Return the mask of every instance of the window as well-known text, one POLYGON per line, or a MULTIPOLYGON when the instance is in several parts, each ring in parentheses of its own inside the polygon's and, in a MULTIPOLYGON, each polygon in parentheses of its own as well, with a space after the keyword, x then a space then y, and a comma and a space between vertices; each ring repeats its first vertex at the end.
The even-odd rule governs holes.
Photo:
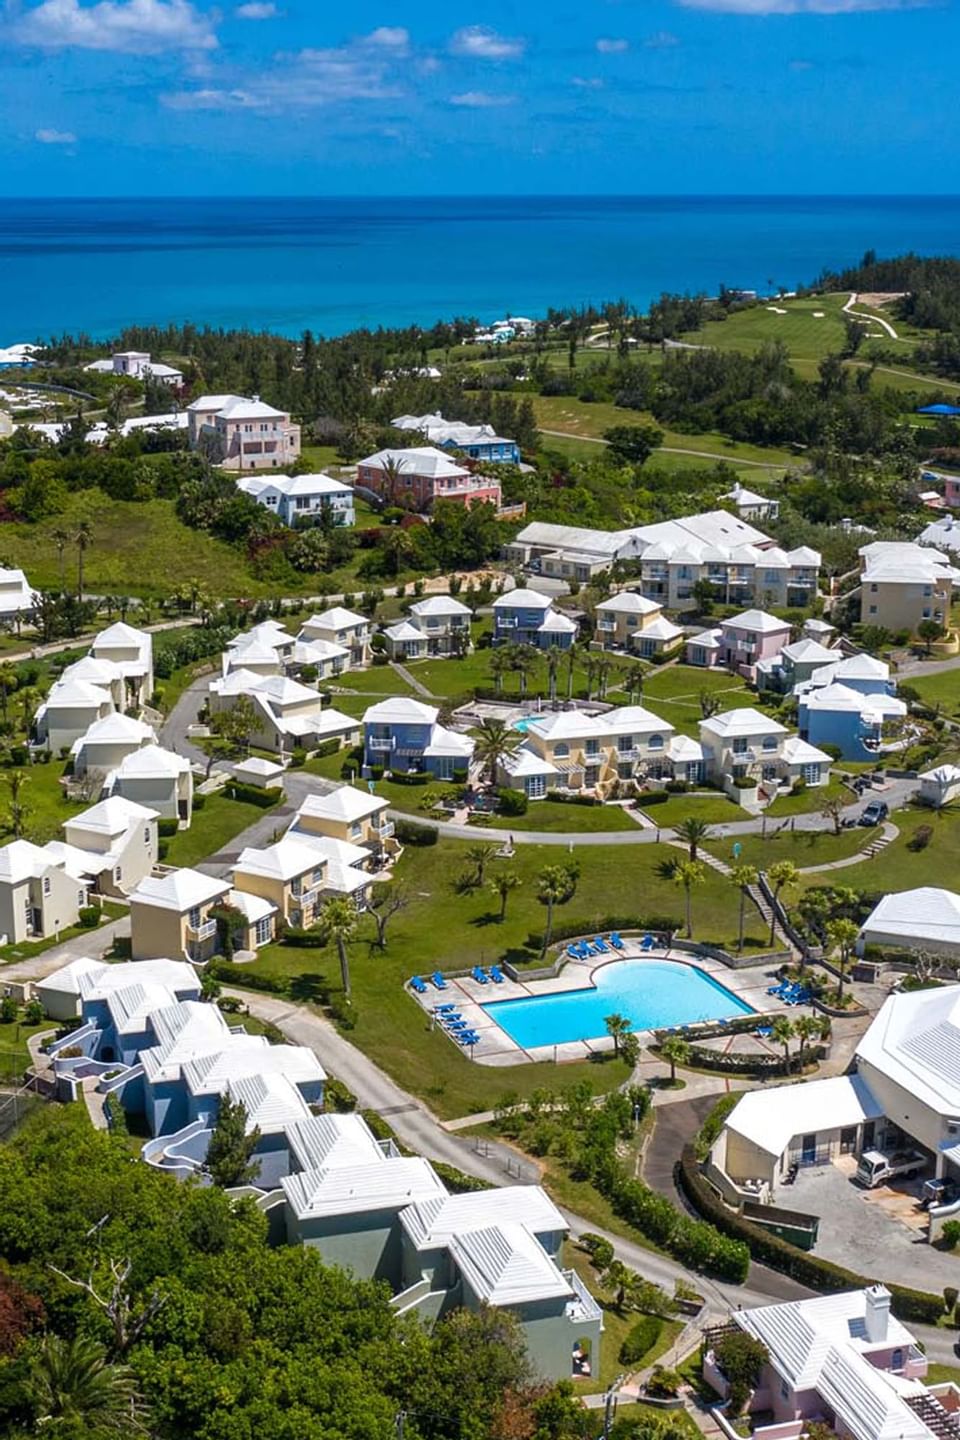
POLYGON ((876 583, 872 583, 870 587, 870 593, 874 594, 878 593, 878 587, 876 583))
POLYGON ((317 885, 321 883, 323 878, 323 867, 317 867, 312 873, 312 885, 317 885))
POLYGON ((51 881, 49 877, 44 877, 43 882, 43 894, 48 896, 51 892, 51 881))
POLYGON ((744 754, 747 750, 747 741, 745 737, 737 737, 733 739, 732 749, 734 754, 744 754))
POLYGON ((869 613, 875 615, 877 612, 877 605, 869 605, 869 613))
POLYGON ((352 822, 349 831, 351 838, 356 838, 360 836, 361 832, 361 826, 359 822, 352 822))
POLYGON ((595 758, 599 756, 599 741, 595 739, 588 739, 585 743, 585 755, 590 758, 595 758))
POLYGON ((821 781, 821 770, 818 764, 812 763, 801 766, 801 775, 804 781, 809 785, 818 785, 821 781))
POLYGON ((272 924, 272 917, 268 916, 261 919, 256 922, 255 936, 255 944, 262 945, 268 942, 271 938, 272 924))
POLYGON ((569 757, 569 745, 565 742, 560 742, 555 745, 554 750, 554 758, 565 758, 569 757))
POLYGON ((891 1369, 894 1371, 901 1371, 904 1367, 904 1353, 902 1348, 897 1348, 892 1352, 891 1363, 891 1369))
POLYGON ((762 746, 763 750, 769 752, 778 748, 778 737, 771 735, 763 737, 762 746))
POLYGON ((777 585, 779 582, 779 572, 776 570, 764 570, 764 583, 767 585, 777 585))
POLYGON ((542 798, 546 792, 546 780, 544 776, 532 776, 527 778, 527 794, 529 798, 534 799, 542 798))
POLYGON ((647 749, 654 750, 661 750, 664 745, 664 739, 662 735, 657 734, 650 736, 647 749))
POLYGON ((151 830, 149 826, 144 826, 144 844, 149 846, 151 842, 151 830))
POLYGON ((115 883, 120 883, 122 879, 122 866, 117 866, 113 873, 113 878, 115 883))
POLYGON ((195 929, 199 928, 201 915, 200 907, 192 907, 188 912, 187 920, 191 928, 195 929))
POLYGON ((617 738, 617 750, 623 752, 628 752, 634 750, 634 741, 632 736, 626 735, 622 735, 617 738))
POLYGON ((780 1388, 781 1397, 785 1400, 789 1397, 789 1386, 786 1380, 781 1379, 780 1388))

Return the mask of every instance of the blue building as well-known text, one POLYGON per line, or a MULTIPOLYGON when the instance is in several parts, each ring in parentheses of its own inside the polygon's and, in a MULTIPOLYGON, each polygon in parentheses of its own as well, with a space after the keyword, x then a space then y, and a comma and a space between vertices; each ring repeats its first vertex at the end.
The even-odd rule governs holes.
POLYGON ((520 447, 515 440, 499 436, 489 424, 472 425, 464 422, 448 421, 439 413, 418 416, 408 415, 395 417, 391 422, 393 428, 424 435, 430 444, 446 451, 456 451, 480 462, 508 464, 519 464, 521 457, 520 447))
POLYGON ((474 743, 470 737, 447 729, 438 724, 438 710, 419 701, 403 697, 393 697, 368 708, 363 717, 364 745, 364 763, 366 767, 382 766, 386 770, 400 772, 428 772, 439 779, 452 780, 455 770, 467 770, 472 759, 474 743))
POLYGON ((799 695, 798 725, 800 737, 818 748, 837 747, 842 759, 856 761, 878 761, 885 751, 897 745, 896 727, 907 715, 907 705, 890 694, 863 694, 843 684, 835 683, 825 686, 814 686, 799 695))
POLYGON ((494 602, 494 628, 493 643, 523 643, 546 649, 553 647, 566 650, 574 643, 578 630, 576 623, 553 608, 553 603, 550 597, 530 589, 517 588, 498 597, 494 602))

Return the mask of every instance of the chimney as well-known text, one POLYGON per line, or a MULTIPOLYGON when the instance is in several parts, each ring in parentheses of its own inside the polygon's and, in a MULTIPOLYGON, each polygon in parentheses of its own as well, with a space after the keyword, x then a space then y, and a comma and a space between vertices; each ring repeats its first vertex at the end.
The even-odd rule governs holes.
POLYGON ((865 1289, 865 1328, 867 1340, 872 1344, 882 1343, 887 1337, 891 1303, 891 1293, 881 1284, 875 1284, 865 1289))
POLYGON ((254 403, 258 403, 260 399, 259 394, 255 394, 251 397, 254 403))

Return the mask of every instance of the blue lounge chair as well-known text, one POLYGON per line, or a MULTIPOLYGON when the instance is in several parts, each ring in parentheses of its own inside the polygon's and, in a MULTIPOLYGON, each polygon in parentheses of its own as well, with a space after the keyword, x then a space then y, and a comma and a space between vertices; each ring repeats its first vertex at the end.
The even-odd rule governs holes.
POLYGON ((428 988, 420 976, 413 976, 409 983, 411 988, 418 994, 426 993, 428 988))
POLYGON ((448 1033, 456 1037, 468 1031, 469 1027, 466 1021, 460 1020, 446 1027, 448 1033))
POLYGON ((581 942, 581 950, 584 957, 592 957, 599 953, 590 941, 585 940, 581 942))
POLYGON ((441 972, 435 971, 430 978, 434 986, 439 990, 445 990, 447 987, 447 983, 441 972))
POLYGON ((643 937, 641 941, 640 947, 642 951, 647 952, 655 948, 656 948, 656 938, 651 934, 647 933, 643 937))
POLYGON ((779 984, 767 988, 766 995, 773 997, 780 997, 783 986, 779 984))
POLYGON ((485 985, 488 983, 488 978, 485 972, 479 965, 473 967, 471 973, 472 977, 478 984, 485 985))
POLYGON ((622 950, 625 948, 624 943, 618 932, 611 932, 609 939, 610 944, 617 950, 622 950))
POLYGON ((505 977, 499 966, 492 966, 489 971, 489 976, 492 982, 498 985, 504 983, 505 977))
POLYGON ((592 942, 594 946, 600 953, 605 954, 610 953, 610 948, 604 940, 602 936, 596 936, 592 942))
POLYGON ((480 1035, 473 1032, 468 1032, 465 1034, 458 1036, 458 1043, 465 1047, 472 1047, 480 1042, 480 1035))
POLYGON ((462 1014, 457 1010, 452 1010, 438 1017, 441 1024, 447 1025, 453 1023, 462 1022, 462 1014))
POLYGON ((579 947, 572 943, 567 946, 567 953, 570 958, 577 960, 582 958, 580 954, 579 947))
POLYGON ((452 1002, 446 1002, 444 1003, 435 1005, 433 1008, 434 1014, 441 1015, 455 1011, 457 1008, 456 1004, 452 1002))
POLYGON ((769 1038, 772 1034, 772 1027, 768 1026, 757 1027, 755 1032, 756 1036, 762 1038, 769 1038))

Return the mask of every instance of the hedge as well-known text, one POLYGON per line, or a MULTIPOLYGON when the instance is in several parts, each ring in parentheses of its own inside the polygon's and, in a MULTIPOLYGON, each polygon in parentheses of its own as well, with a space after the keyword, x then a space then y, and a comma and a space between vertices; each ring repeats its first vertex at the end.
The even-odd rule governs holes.
MULTIPOLYGON (((592 933, 607 933, 617 930, 638 930, 673 934, 681 929, 681 921, 675 917, 653 915, 648 917, 642 917, 624 912, 617 912, 586 920, 557 922, 553 927, 552 942, 559 942, 592 933)), ((525 943, 528 948, 541 948, 543 940, 543 933, 532 933, 527 936, 525 943)))
POLYGON ((436 845, 439 837, 439 830, 434 826, 425 825, 399 817, 395 823, 395 837, 402 844, 424 847, 436 845))
POLYGON ((339 738, 333 738, 322 742, 318 745, 313 753, 315 758, 322 758, 327 757, 336 753, 341 749, 341 744, 339 738))
POLYGON ((429 771, 414 771, 400 772, 391 770, 391 781, 396 784, 410 786, 424 786, 428 781, 436 779, 429 771))
POLYGON ((655 805, 665 803, 669 797, 669 792, 665 789, 648 792, 644 792, 637 796, 636 803, 637 807, 643 809, 651 805, 655 805))
MULTIPOLYGON (((684 1147, 678 1166, 678 1180, 683 1193, 694 1208, 720 1231, 745 1245, 753 1259, 791 1277, 811 1289, 828 1292, 864 1288, 877 1282, 862 1276, 830 1261, 801 1250, 742 1217, 728 1208, 701 1174, 694 1147, 689 1144, 684 1147)), ((893 1311, 901 1320, 936 1325, 944 1312, 943 1298, 883 1280, 891 1293, 893 1311)))
POLYGON ((659 1340, 662 1333, 663 1321, 655 1315, 643 1315, 629 1330, 620 1348, 619 1359, 622 1364, 634 1365, 641 1360, 652 1350, 659 1340))
POLYGON ((596 797, 588 794, 572 793, 553 789, 547 791, 545 798, 550 802, 571 805, 578 805, 590 807, 598 806, 603 803, 596 797))
POLYGON ((282 995, 289 994, 289 980, 282 977, 275 977, 253 971, 248 967, 237 967, 230 961, 214 958, 208 962, 205 973, 222 982, 238 985, 244 988, 282 995))
POLYGON ((326 936, 317 930, 291 926, 287 926, 282 933, 280 944, 305 948, 322 948, 326 943, 326 936))
POLYGON ((178 819, 174 817, 161 817, 158 822, 158 836, 166 838, 172 837, 178 833, 179 825, 178 819))
POLYGON ((506 817, 514 817, 526 814, 528 809, 528 798, 524 790, 501 787, 497 793, 499 814, 506 817))
POLYGON ((448 1163, 433 1160, 431 1164, 434 1171, 452 1193, 456 1194, 477 1192, 496 1188, 492 1183, 469 1175, 448 1163))
POLYGON ((267 809, 277 805, 281 797, 277 791, 265 791, 254 786, 232 781, 226 786, 226 792, 230 798, 243 803, 247 803, 262 809, 267 809))
MULTIPOLYGON (((688 1064, 696 1068, 722 1073, 749 1074, 760 1072, 776 1073, 783 1071, 783 1057, 773 1054, 747 1054, 735 1052, 721 1052, 691 1044, 688 1064)), ((823 1044, 805 1048, 804 1055, 806 1061, 823 1059, 827 1052, 823 1044)), ((790 1057, 791 1074, 796 1068, 795 1062, 800 1058, 795 1054, 790 1057)), ((747 1028, 753 1029, 754 1022, 747 1028)))

